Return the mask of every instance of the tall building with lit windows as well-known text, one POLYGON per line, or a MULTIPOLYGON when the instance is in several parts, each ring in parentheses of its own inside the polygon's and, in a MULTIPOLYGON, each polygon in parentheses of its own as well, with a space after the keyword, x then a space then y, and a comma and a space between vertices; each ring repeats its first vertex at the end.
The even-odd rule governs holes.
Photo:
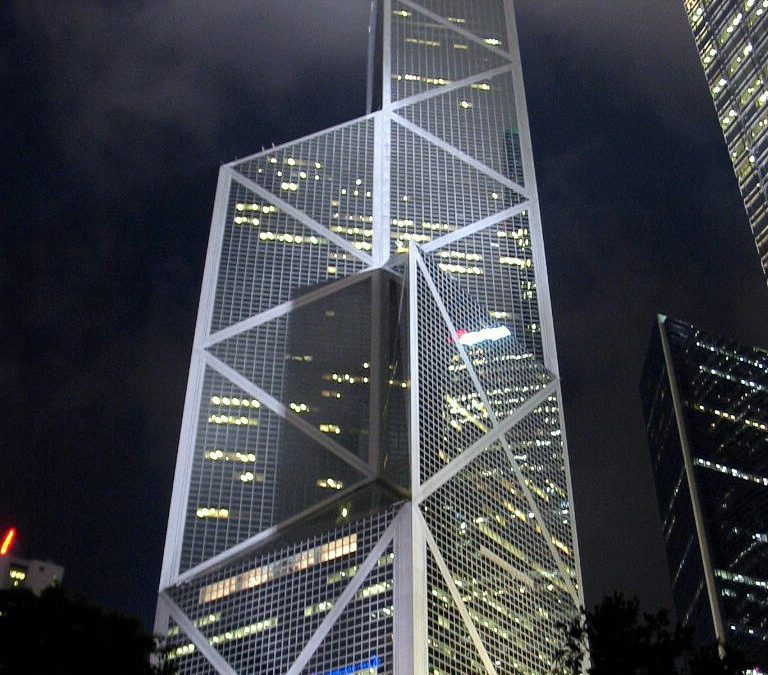
POLYGON ((708 334, 684 322, 659 315, 653 331, 641 386, 646 424, 676 612, 680 621, 694 628, 697 638, 703 643, 724 640, 740 649, 762 673, 768 668, 768 352, 755 348, 746 348, 708 334))
POLYGON ((768 161, 768 42, 768 0, 685 0, 685 6, 738 182, 764 272, 768 275, 768 188, 766 184, 768 161))
POLYGON ((160 588, 156 629, 168 636, 167 658, 180 673, 395 673, 399 675, 491 673, 547 674, 560 639, 558 627, 582 602, 559 380, 529 129, 512 3, 507 0, 379 0, 371 4, 368 115, 221 167, 186 398, 160 588))

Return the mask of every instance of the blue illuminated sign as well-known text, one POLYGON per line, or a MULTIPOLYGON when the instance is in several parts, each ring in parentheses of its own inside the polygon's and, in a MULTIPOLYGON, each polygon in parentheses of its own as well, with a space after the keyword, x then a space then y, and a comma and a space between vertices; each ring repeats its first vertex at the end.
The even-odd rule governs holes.
POLYGON ((314 673, 311 675, 348 675, 362 671, 377 668, 381 665, 381 660, 377 655, 373 655, 370 659, 359 663, 346 666, 323 673, 322 674, 314 673))

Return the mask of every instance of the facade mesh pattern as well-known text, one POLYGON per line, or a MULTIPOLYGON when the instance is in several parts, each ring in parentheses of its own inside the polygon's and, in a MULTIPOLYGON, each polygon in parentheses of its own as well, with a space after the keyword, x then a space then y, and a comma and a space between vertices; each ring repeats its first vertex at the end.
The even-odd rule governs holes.
POLYGON ((160 608, 189 628, 189 636, 159 610, 159 629, 169 635, 168 658, 180 674, 219 672, 220 662, 241 675, 280 673, 326 675, 361 672, 444 675, 475 673, 547 674, 558 634, 556 627, 579 604, 576 553, 556 378, 543 364, 556 366, 554 346, 539 322, 549 316, 543 258, 532 242, 541 240, 536 194, 521 186, 534 185, 527 120, 520 114, 519 67, 509 2, 501 0, 392 0, 381 19, 392 42, 380 51, 391 89, 381 85, 381 111, 233 163, 222 170, 192 365, 162 579, 160 608), (198 630, 213 650, 192 641, 198 630))
POLYGON ((568 615, 572 605, 553 555, 545 541, 502 445, 496 444, 486 450, 462 472, 441 487, 423 503, 423 511, 425 519, 491 659, 500 666, 499 672, 546 673, 557 645, 555 625, 568 615))
POLYGON ((272 153, 262 154, 234 166, 235 170, 286 201, 326 228, 352 242, 358 250, 371 251, 373 176, 373 120, 367 118, 312 137, 304 141, 288 145, 272 153))
POLYGON ((357 665, 364 674, 364 664, 369 664, 383 674, 393 671, 393 617, 394 609, 392 568, 395 554, 390 546, 366 579, 354 599, 345 609, 326 638, 315 653, 305 669, 306 674, 341 671, 350 665, 357 665))
POLYGON ((685 6, 719 119, 729 151, 764 272, 768 275, 768 188, 766 184, 766 168, 768 164, 768 55, 768 7, 763 0, 685 0, 685 6))
MULTIPOLYGON (((275 674, 286 672, 319 626, 345 587, 355 576, 359 566, 374 547, 395 514, 395 509, 386 509, 371 516, 264 554, 260 553, 176 587, 169 592, 172 599, 199 629, 218 652, 237 672, 275 674)), ((391 617, 380 610, 391 605, 393 555, 390 549, 381 556, 346 610, 354 617, 364 617, 379 657, 391 660, 391 617)), ((361 634, 357 644, 347 634, 348 642, 341 641, 330 634, 317 658, 317 664, 327 664, 333 658, 347 663, 366 650, 361 634)), ((172 661, 180 672, 187 673, 188 651, 195 663, 199 660, 182 635, 168 645, 172 661)))
POLYGON ((557 396, 553 395, 506 434, 509 452, 513 454, 526 484, 531 492, 560 557, 569 569, 572 581, 576 582, 573 538, 562 437, 559 421, 559 405, 557 396))
POLYGON ((406 251, 408 241, 424 245, 444 234, 452 232, 488 217, 497 215, 504 210, 521 202, 523 198, 486 174, 427 141, 413 132, 397 125, 393 125, 392 146, 393 173, 391 179, 391 210, 394 254, 406 251))
MULTIPOLYGON (((400 2, 393 2, 392 34, 393 38, 392 85, 392 100, 401 100, 420 93, 508 64, 508 60, 446 26, 400 2)), ((500 25, 505 25, 502 6, 500 25)), ((478 88, 486 83, 478 83, 478 88)))
POLYGON ((228 201, 228 212, 223 231, 211 325, 212 331, 225 328, 276 305, 293 299, 301 289, 310 289, 316 285, 361 271, 364 266, 362 262, 318 233, 282 212, 272 203, 259 197, 236 181, 232 181, 228 201))
POLYGON ((211 369, 205 369, 191 474, 182 552, 182 569, 186 570, 271 525, 273 521, 278 448, 281 422, 261 406, 260 402, 211 369), (249 474, 253 477, 248 482, 240 478, 249 474))
POLYGON ((483 41, 490 46, 494 46, 502 50, 507 49, 505 29, 505 12, 503 0, 493 0, 489 2, 474 3, 463 0, 420 0, 419 5, 445 19, 452 25, 467 31, 483 41))
POLYGON ((495 171, 516 181, 522 177, 522 171, 515 170, 515 151, 508 147, 511 133, 517 132, 517 122, 514 99, 513 79, 511 73, 507 72, 487 79, 488 89, 478 89, 470 85, 400 108, 399 114, 452 146, 457 148, 495 171))
POLYGON ((439 269, 450 274, 454 282, 485 307, 492 318, 509 326, 522 350, 532 360, 542 361, 541 328, 538 307, 537 290, 528 214, 517 216, 485 228, 442 247, 434 256, 439 260, 438 265, 439 269), (463 269, 471 269, 476 273, 467 273, 463 269))
POLYGON ((334 440, 367 460, 368 407, 370 392, 371 332, 371 278, 361 276, 358 281, 338 292, 297 308, 292 311, 218 343, 209 348, 212 354, 282 403, 295 414, 316 428, 333 423, 333 430, 328 432, 334 440))
MULTIPOLYGON (((474 344, 469 340, 465 347, 468 359, 483 391, 489 400, 496 418, 500 420, 512 413, 528 398, 551 381, 551 375, 525 352, 514 333, 503 323, 493 317, 475 300, 461 289, 449 274, 440 270, 440 261, 445 259, 440 253, 424 257, 425 265, 444 305, 448 316, 459 334, 458 343, 472 335, 477 335, 480 331, 505 328, 508 334, 494 339, 487 339, 474 344)), ((456 372, 461 368, 460 364, 450 371, 456 372)))
POLYGON ((419 381, 430 384, 420 390, 419 422, 421 475, 422 481, 429 478, 486 434, 490 428, 487 410, 460 354, 455 337, 446 324, 422 274, 417 275, 417 285, 419 333, 419 381))
POLYGON ((452 675, 456 673, 477 674, 482 675, 487 673, 467 628, 448 589, 445 579, 439 569, 430 550, 427 550, 427 611, 429 672, 435 675, 452 675))

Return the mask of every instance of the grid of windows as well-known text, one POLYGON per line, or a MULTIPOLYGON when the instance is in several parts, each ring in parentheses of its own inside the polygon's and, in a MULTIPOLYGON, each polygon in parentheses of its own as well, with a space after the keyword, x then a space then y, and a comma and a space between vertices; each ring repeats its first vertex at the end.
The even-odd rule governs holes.
MULTIPOLYGON (((285 673, 317 629, 347 585, 355 578, 359 566, 369 554, 396 513, 396 508, 389 508, 326 532, 241 559, 225 567, 199 576, 170 590, 170 597, 232 667, 239 673, 285 673)), ((371 644, 376 654, 388 664, 391 660, 391 613, 379 612, 385 607, 391 607, 393 554, 390 548, 377 558, 372 572, 366 577, 346 611, 354 617, 365 616, 367 628, 380 637, 371 644)), ((198 652, 183 633, 172 626, 169 630, 168 652, 174 667, 181 673, 197 672, 188 665, 200 663, 198 652)), ((328 664, 332 658, 342 659, 352 656, 352 639, 348 646, 344 641, 353 633, 330 633, 324 642, 327 657, 317 656, 318 662, 328 664)), ((357 644, 355 653, 365 651, 367 644, 357 644)))
POLYGON ((334 233, 352 242, 356 249, 366 252, 371 251, 374 147, 372 118, 367 118, 341 126, 333 131, 320 134, 272 153, 262 154, 234 166, 235 170, 283 199, 334 233))
POLYGON ((642 388, 648 435, 676 608, 680 618, 693 627, 703 641, 716 635, 733 643, 758 665, 768 665, 768 584, 764 581, 768 555, 765 514, 768 507, 768 463, 765 452, 768 437, 768 354, 762 350, 739 347, 676 320, 662 317, 654 334, 644 370, 642 388), (664 340, 668 345, 667 355, 663 348, 664 340))
POLYGON ((382 87, 381 111, 225 166, 214 219, 161 585, 160 608, 188 628, 167 621, 168 658, 180 674, 217 672, 219 662, 240 673, 432 673, 548 673, 558 637, 557 625, 579 605, 577 558, 556 377, 543 366, 556 363, 552 344, 544 339, 540 316, 548 316, 536 201, 531 185, 527 121, 520 118, 515 37, 505 28, 512 4, 503 0, 393 0, 380 3, 378 31, 390 37, 390 87, 382 87), (396 643, 412 634, 413 644, 396 643))
POLYGON ((231 180, 228 202, 228 215, 223 228, 215 298, 212 311, 211 332, 225 328, 282 303, 292 300, 303 290, 309 290, 320 284, 362 271, 364 263, 320 234, 287 215, 276 205, 259 197, 235 180, 231 180))
POLYGON ((764 271, 768 274, 768 192, 766 186, 766 167, 768 163, 768 106, 768 17, 768 2, 764 0, 686 0, 685 6, 731 158, 764 271))
MULTIPOLYGON (((488 45, 481 44, 454 30, 453 27, 463 28, 467 25, 461 21, 468 4, 463 2, 457 16, 445 17, 442 23, 404 3, 394 1, 392 5, 392 99, 399 100, 508 64, 506 58, 488 49, 488 45)), ((483 2, 488 8, 487 13, 501 22, 496 26, 505 26, 502 2, 483 2)), ((474 83, 474 88, 479 91, 488 91, 488 83, 484 81, 474 83)))
MULTIPOLYGON (((506 449, 499 443, 486 450, 464 470, 430 496, 423 504, 424 515, 483 643, 493 661, 504 663, 499 672, 547 673, 558 644, 556 623, 566 619, 574 604, 552 553, 509 460, 506 449)), ((435 638, 440 641, 441 630, 438 620, 435 638)))

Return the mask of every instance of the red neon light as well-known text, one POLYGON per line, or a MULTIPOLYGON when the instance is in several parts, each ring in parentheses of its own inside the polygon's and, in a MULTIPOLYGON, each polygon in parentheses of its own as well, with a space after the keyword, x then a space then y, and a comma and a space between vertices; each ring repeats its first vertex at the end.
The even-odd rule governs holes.
POLYGON ((2 541, 2 545, 0 545, 0 556, 5 556, 9 551, 12 543, 15 537, 16 532, 15 528, 10 528, 6 533, 2 541))

